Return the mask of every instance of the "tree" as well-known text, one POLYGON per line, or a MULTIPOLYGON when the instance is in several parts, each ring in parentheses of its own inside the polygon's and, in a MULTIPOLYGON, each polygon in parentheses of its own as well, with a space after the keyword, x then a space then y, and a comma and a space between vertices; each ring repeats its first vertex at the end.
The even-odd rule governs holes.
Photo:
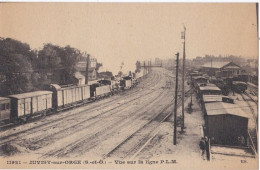
POLYGON ((28 44, 9 38, 3 39, 5 38, 1 38, 0 41, 0 79, 1 77, 0 86, 0 96, 4 96, 12 94, 20 93, 29 91, 32 89, 31 78, 31 73, 33 73, 33 71, 32 62, 35 61, 36 57, 34 53, 31 50, 28 44))
POLYGON ((63 55, 61 57, 61 63, 63 72, 61 72, 61 84, 69 84, 74 83, 74 74, 76 71, 76 64, 81 54, 79 50, 71 47, 70 46, 66 46, 66 47, 62 49, 62 53, 63 55))
POLYGON ((103 66, 103 64, 102 63, 98 63, 97 61, 96 68, 97 73, 99 69, 99 68, 103 66))
POLYGON ((74 83, 75 79, 74 78, 74 74, 76 71, 76 64, 79 59, 82 55, 78 49, 73 48, 69 46, 64 47, 64 48, 54 45, 50 44, 46 44, 42 50, 40 51, 38 56, 39 60, 38 62, 40 70, 42 76, 49 75, 51 78, 44 82, 46 83, 69 84, 74 83))

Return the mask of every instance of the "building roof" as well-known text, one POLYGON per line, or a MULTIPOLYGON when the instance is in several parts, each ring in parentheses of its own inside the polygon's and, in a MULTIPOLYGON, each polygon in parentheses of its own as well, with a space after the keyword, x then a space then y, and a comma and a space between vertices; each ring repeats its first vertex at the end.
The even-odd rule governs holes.
POLYGON ((77 79, 84 79, 86 77, 84 76, 79 72, 75 72, 74 75, 77 79))
POLYGON ((211 68, 221 68, 230 63, 231 62, 221 62, 217 61, 219 62, 213 61, 212 62, 208 62, 203 65, 202 66, 202 67, 211 68))
POLYGON ((5 100, 9 100, 9 98, 4 97, 0 97, 0 101, 5 100))
POLYGON ((235 65, 231 65, 224 67, 230 69, 234 69, 241 68, 239 66, 235 65))
POLYGON ((32 97, 44 95, 51 94, 53 93, 50 91, 35 91, 36 92, 21 93, 23 94, 10 95, 9 97, 20 99, 32 97))
POLYGON ((195 79, 194 80, 203 79, 206 80, 204 79, 209 80, 205 77, 201 76, 197 76, 193 78, 195 79))
POLYGON ((234 115, 242 117, 249 118, 249 115, 248 115, 241 109, 239 105, 235 104, 228 103, 224 102, 214 102, 212 103, 205 103, 205 106, 207 113, 208 116, 221 115, 227 114, 234 115))

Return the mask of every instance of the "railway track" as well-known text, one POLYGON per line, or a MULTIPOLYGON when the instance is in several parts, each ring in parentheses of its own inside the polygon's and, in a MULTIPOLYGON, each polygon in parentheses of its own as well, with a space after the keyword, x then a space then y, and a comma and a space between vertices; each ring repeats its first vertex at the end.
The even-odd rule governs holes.
MULTIPOLYGON (((147 108, 148 107, 152 107, 155 101, 153 102, 149 101, 145 101, 147 102, 142 106, 136 110, 135 110, 126 116, 132 118, 126 120, 125 116, 117 118, 118 119, 113 119, 113 122, 108 122, 103 126, 95 128, 94 129, 98 132, 91 133, 83 136, 75 142, 74 143, 70 143, 66 146, 58 149, 59 150, 54 150, 43 155, 41 158, 56 157, 64 157, 68 154, 69 154, 77 152, 81 152, 77 150, 79 146, 85 148, 85 151, 93 148, 97 143, 100 138, 106 138, 112 134, 114 134, 117 130, 122 128, 124 127, 135 119, 143 115, 143 110, 147 108)), ((154 97, 158 99, 156 100, 160 100, 159 95, 154 97)), ((163 96, 166 92, 164 93, 160 93, 160 96, 163 96)))
MULTIPOLYGON (((251 138, 253 147, 254 148, 255 148, 257 152, 258 149, 258 113, 255 113, 254 109, 253 107, 245 97, 244 95, 245 95, 252 101, 257 104, 258 104, 257 102, 252 99, 249 95, 246 94, 248 93, 243 93, 245 94, 240 94, 243 100, 246 101, 247 105, 248 105, 253 117, 255 125, 255 130, 252 131, 252 130, 248 132, 251 138)), ((257 106, 258 105, 254 106, 257 107, 257 106)))
MULTIPOLYGON (((243 100, 246 101, 247 105, 248 105, 253 117, 256 122, 257 120, 257 116, 256 118, 257 112, 256 114, 253 107, 245 97, 244 95, 246 94, 240 94, 243 100)), ((249 97, 251 101, 255 102, 255 101, 251 99, 250 97, 246 95, 248 97, 249 97)), ((256 105, 255 107, 257 107, 256 105)))
MULTIPOLYGON (((159 132, 159 128, 162 123, 172 115, 172 111, 171 106, 173 107, 173 104, 174 100, 172 100, 168 105, 161 109, 161 111, 159 112, 151 119, 139 129, 135 131, 135 132, 128 136, 120 143, 113 148, 113 149, 103 156, 103 159, 108 159, 106 158, 114 157, 122 159, 122 160, 127 159, 133 160, 159 132), (134 142, 134 141, 138 141, 139 142, 134 142)), ((181 104, 181 98, 180 96, 178 100, 177 106, 178 108, 181 104)), ((185 94, 189 94, 190 90, 189 90, 185 92, 185 94)))
POLYGON ((59 136, 61 136, 68 131, 69 131, 69 134, 66 135, 71 135, 87 128, 91 128, 96 124, 98 124, 100 120, 94 120, 97 118, 101 117, 103 118, 104 116, 109 117, 115 116, 116 113, 117 115, 119 111, 123 111, 127 108, 130 103, 135 102, 136 99, 134 99, 130 101, 112 108, 108 110, 104 111, 96 116, 77 122, 73 124, 69 124, 61 129, 63 130, 58 130, 54 133, 45 135, 41 135, 43 136, 37 138, 37 140, 29 144, 31 145, 27 147, 29 147, 32 145, 36 145, 40 142, 41 143, 41 147, 47 146, 49 144, 53 142, 55 142, 55 138, 56 138, 59 136), (104 115, 107 113, 109 113, 109 115, 104 115))
POLYGON ((251 99, 254 103, 258 104, 258 101, 254 100, 251 95, 246 92, 244 92, 245 95, 250 98, 250 101, 251 99))

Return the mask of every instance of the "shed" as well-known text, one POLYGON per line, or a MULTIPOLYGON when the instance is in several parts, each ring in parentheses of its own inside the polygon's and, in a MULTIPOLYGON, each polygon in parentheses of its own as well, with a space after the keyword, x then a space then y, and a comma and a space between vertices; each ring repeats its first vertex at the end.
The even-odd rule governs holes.
POLYGON ((241 109, 239 105, 234 104, 225 102, 211 102, 209 103, 205 103, 206 120, 206 128, 207 128, 206 132, 207 136, 211 139, 212 144, 228 145, 237 146, 246 146, 247 142, 248 120, 248 115, 241 109))

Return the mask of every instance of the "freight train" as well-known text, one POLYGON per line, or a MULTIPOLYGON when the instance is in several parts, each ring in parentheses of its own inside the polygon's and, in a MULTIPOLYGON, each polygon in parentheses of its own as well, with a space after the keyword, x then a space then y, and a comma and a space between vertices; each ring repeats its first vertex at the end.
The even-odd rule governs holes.
POLYGON ((229 90, 233 90, 240 93, 245 91, 248 85, 244 82, 239 81, 235 81, 235 79, 230 79, 230 81, 224 80, 226 81, 209 81, 212 83, 208 83, 206 79, 200 77, 192 79, 192 83, 196 93, 199 100, 199 103, 204 114, 205 122, 204 133, 204 137, 207 137, 212 145, 220 145, 242 147, 247 147, 248 145, 247 141, 248 135, 247 136, 248 126, 248 116, 232 98, 222 95, 225 94, 223 90, 218 87, 221 83, 222 87, 229 86, 229 90))
POLYGON ((86 103, 92 101, 100 99, 114 94, 122 90, 129 89, 136 85, 136 81, 130 76, 125 77, 119 82, 115 80, 101 80, 96 83, 89 85, 75 85, 61 86, 57 84, 52 84, 47 87, 45 91, 37 91, 19 94, 11 95, 7 97, 0 97, 0 122, 10 122, 14 123, 18 122, 23 123, 29 119, 37 115, 45 115, 51 112, 55 112, 86 103))

